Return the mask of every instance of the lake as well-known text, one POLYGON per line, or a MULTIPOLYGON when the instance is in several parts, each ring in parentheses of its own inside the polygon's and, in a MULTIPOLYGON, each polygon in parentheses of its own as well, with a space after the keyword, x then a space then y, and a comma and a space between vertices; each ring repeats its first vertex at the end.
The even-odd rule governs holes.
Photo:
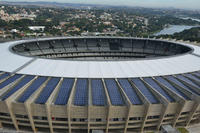
POLYGON ((183 18, 180 18, 186 20, 190 19, 195 21, 200 22, 200 19, 194 18, 187 17, 183 18))
POLYGON ((154 34, 155 36, 164 35, 173 35, 175 33, 181 32, 185 30, 190 29, 194 27, 198 27, 197 26, 193 26, 179 25, 170 25, 169 27, 165 28, 159 32, 154 34))

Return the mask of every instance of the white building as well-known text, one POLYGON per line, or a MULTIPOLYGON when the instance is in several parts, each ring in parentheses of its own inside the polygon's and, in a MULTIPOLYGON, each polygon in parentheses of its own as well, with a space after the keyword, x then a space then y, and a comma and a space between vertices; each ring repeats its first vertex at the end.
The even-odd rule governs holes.
POLYGON ((29 26, 28 28, 31 30, 35 31, 39 30, 44 31, 45 27, 46 26, 29 26))

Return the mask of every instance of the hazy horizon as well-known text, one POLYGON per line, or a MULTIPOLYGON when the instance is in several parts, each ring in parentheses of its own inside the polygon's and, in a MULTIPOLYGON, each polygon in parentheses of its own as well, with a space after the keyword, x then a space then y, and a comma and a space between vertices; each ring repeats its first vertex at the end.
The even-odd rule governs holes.
POLYGON ((189 9, 199 9, 200 11, 200 1, 198 0, 100 0, 102 1, 98 0, 63 0, 0 0, 0 1, 4 1, 25 2, 34 2, 38 1, 51 2, 71 3, 89 4, 98 4, 111 5, 132 6, 149 7, 165 8, 170 7, 176 8, 189 9))

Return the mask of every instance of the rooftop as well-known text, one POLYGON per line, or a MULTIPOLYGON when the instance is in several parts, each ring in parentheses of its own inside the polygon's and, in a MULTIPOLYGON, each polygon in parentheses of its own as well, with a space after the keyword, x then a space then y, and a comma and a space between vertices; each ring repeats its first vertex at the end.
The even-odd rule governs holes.
MULTIPOLYGON (((85 39, 85 37, 62 37, 58 38, 49 38, 33 40, 24 40, 11 42, 7 42, 0 45, 0 57, 1 61, 0 66, 0 71, 15 72, 21 74, 39 75, 43 76, 62 77, 92 78, 121 78, 148 77, 165 75, 169 75, 199 71, 200 69, 200 59, 199 61, 200 55, 200 47, 191 45, 190 44, 182 43, 179 45, 187 46, 195 50, 179 55, 171 56, 159 58, 156 57, 152 58, 141 59, 115 60, 79 60, 51 59, 42 58, 37 56, 27 56, 21 55, 14 53, 11 49, 13 46, 25 43, 32 42, 44 41, 49 42, 55 40, 66 39, 64 40, 75 39, 85 39)), ((86 37, 89 38, 97 39, 101 37, 86 37)), ((136 39, 134 38, 116 38, 119 39, 136 39)), ((113 37, 102 37, 108 39, 113 37)), ((169 42, 168 40, 164 42, 169 42)))

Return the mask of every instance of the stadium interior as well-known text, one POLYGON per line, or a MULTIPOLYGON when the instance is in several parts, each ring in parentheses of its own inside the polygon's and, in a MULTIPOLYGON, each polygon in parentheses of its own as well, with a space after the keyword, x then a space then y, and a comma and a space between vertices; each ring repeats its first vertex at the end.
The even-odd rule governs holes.
POLYGON ((51 58, 55 59, 55 58, 75 60, 132 60, 156 57, 177 55, 185 53, 193 50, 188 47, 178 44, 174 43, 164 42, 154 40, 132 39, 127 39, 107 38, 109 39, 103 38, 87 38, 83 39, 81 38, 79 39, 63 39, 55 40, 41 41, 24 43, 17 45, 12 48, 13 51, 19 54, 27 56, 36 56, 44 58, 51 58))

